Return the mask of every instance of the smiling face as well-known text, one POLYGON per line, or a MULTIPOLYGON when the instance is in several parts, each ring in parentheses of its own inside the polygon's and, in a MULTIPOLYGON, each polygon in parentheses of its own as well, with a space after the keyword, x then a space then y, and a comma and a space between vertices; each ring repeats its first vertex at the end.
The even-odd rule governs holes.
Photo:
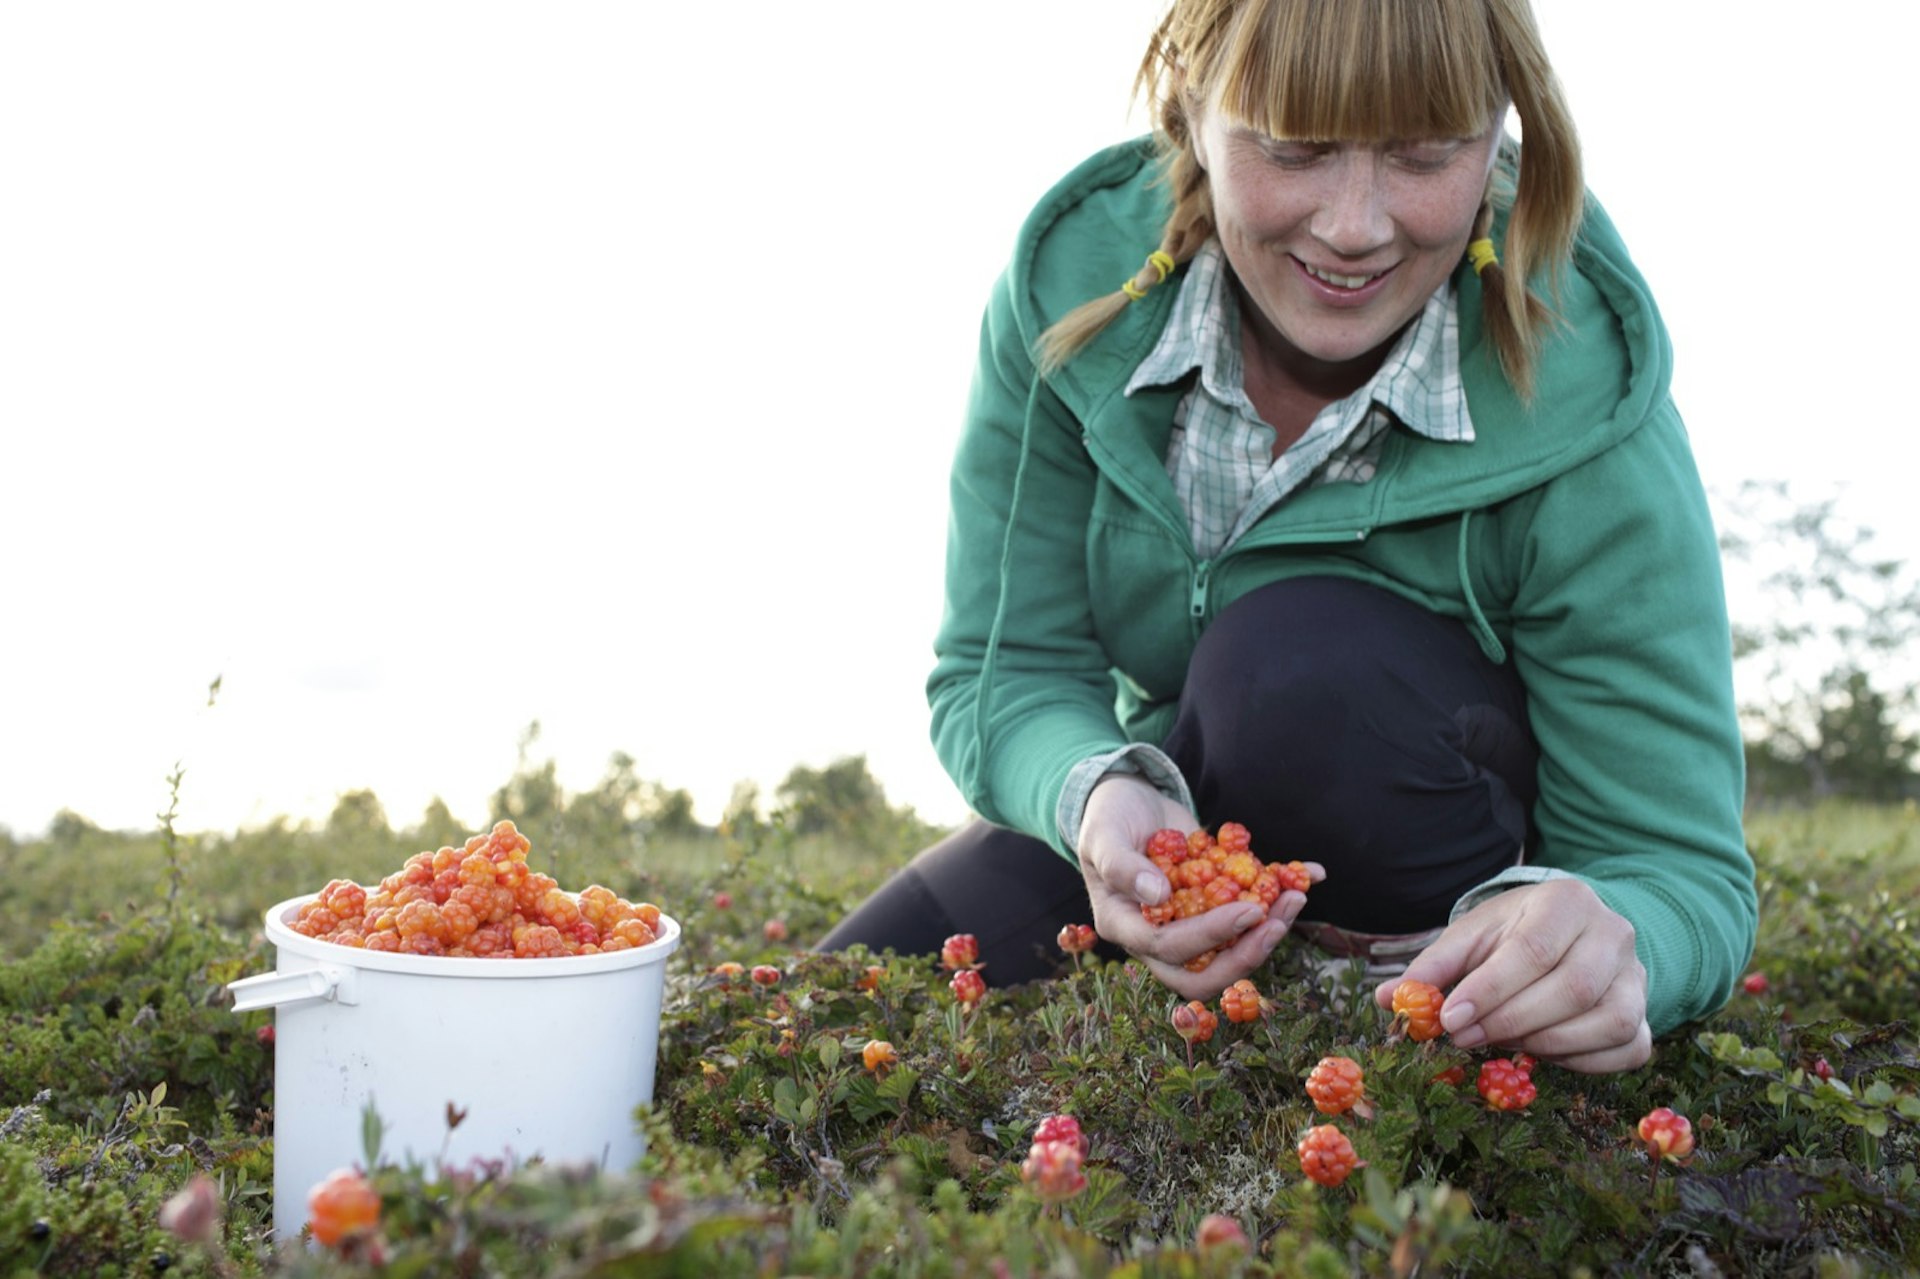
POLYGON ((1499 133, 1497 119, 1474 137, 1379 143, 1298 141, 1273 138, 1212 108, 1204 113, 1192 138, 1206 173, 1217 235, 1243 293, 1248 359, 1301 386, 1356 388, 1377 368, 1393 341, 1461 262, 1492 171, 1499 133))

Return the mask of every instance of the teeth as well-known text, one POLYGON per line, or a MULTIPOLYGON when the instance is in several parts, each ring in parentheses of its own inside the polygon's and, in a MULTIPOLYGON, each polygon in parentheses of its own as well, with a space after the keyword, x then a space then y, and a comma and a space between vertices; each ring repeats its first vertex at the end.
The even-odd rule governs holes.
POLYGON ((1358 276, 1347 276, 1324 271, 1307 265, 1308 272, 1316 278, 1340 287, 1350 289, 1358 289, 1377 276, 1368 275, 1358 276))

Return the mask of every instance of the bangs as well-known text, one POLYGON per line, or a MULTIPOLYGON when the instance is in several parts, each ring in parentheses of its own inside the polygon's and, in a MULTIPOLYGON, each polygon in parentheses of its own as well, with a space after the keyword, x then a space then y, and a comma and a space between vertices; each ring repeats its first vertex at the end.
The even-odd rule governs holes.
POLYGON ((1255 0, 1244 5, 1223 35, 1216 64, 1207 76, 1212 98, 1229 118, 1276 138, 1365 143, 1478 136, 1508 100, 1484 0, 1255 0))

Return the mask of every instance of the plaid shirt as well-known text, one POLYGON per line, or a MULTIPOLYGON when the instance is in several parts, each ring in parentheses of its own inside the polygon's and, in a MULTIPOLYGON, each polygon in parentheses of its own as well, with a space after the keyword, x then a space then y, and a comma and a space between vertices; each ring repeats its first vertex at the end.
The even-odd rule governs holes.
MULTIPOLYGON (((1125 392, 1177 382, 1197 368, 1199 375, 1176 409, 1166 466, 1189 521, 1196 553, 1211 560, 1232 545, 1267 511, 1303 485, 1368 482, 1372 479, 1394 422, 1436 441, 1467 443, 1475 438, 1460 374, 1455 290, 1450 286, 1437 290, 1367 382, 1348 396, 1321 409, 1304 435, 1275 460, 1276 431, 1262 420, 1245 392, 1239 308, 1223 251, 1211 239, 1190 261, 1161 338, 1132 376, 1125 392)), ((1110 772, 1139 774, 1192 810, 1191 794, 1177 768, 1156 746, 1137 744, 1084 761, 1071 771, 1055 816, 1068 847, 1076 847, 1088 797, 1099 780, 1110 772)))

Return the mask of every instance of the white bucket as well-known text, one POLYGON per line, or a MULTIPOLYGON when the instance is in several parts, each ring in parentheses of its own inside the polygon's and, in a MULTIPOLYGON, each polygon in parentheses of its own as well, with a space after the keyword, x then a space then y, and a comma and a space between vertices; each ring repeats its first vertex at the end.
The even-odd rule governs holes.
POLYGON ((635 1107, 652 1100, 667 957, 680 945, 678 922, 662 915, 659 939, 641 948, 577 957, 508 960, 436 957, 370 951, 307 938, 288 927, 312 895, 279 903, 264 916, 266 933, 277 949, 276 972, 232 982, 235 1012, 275 1008, 274 1231, 277 1238, 296 1237, 306 1224, 308 1192, 331 1171, 363 1162, 362 1115, 370 1104, 383 1122, 382 1162, 460 1168, 478 1158, 592 1163, 613 1171, 627 1171, 646 1150, 634 1119, 635 1107), (467 1112, 456 1130, 446 1126, 449 1106, 467 1112))

